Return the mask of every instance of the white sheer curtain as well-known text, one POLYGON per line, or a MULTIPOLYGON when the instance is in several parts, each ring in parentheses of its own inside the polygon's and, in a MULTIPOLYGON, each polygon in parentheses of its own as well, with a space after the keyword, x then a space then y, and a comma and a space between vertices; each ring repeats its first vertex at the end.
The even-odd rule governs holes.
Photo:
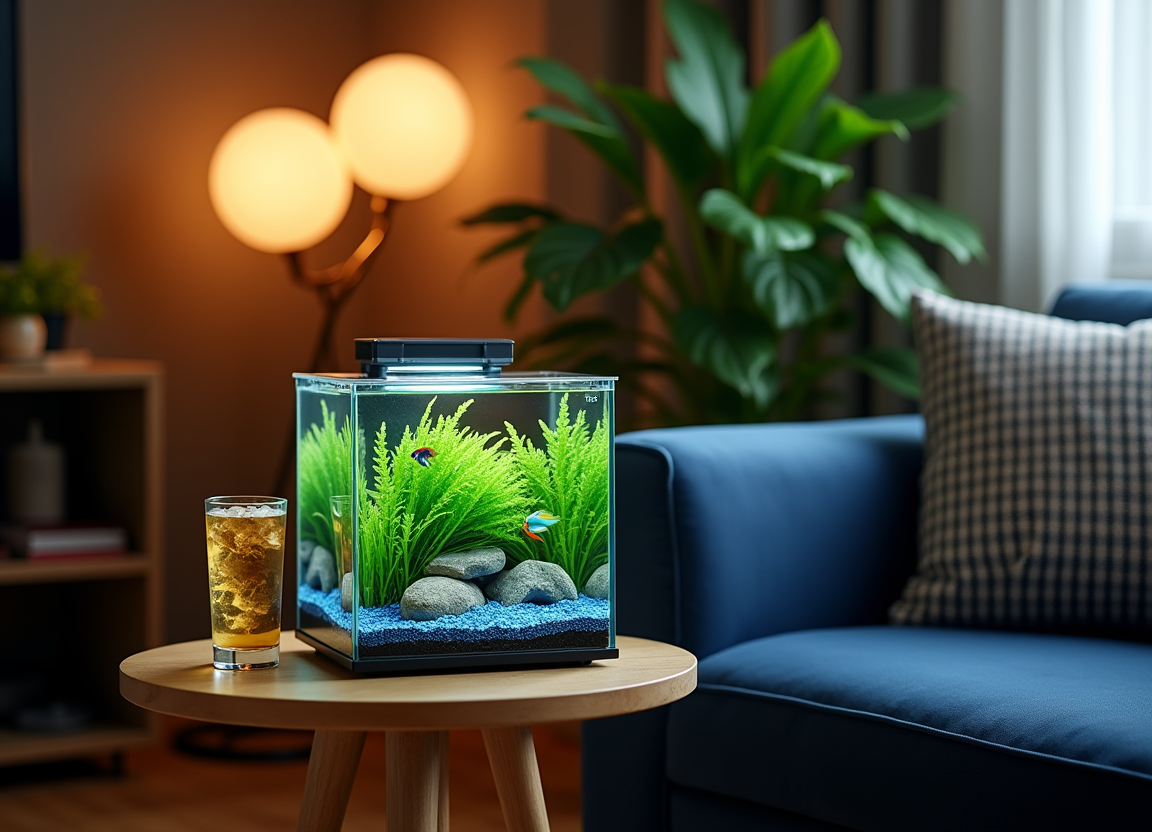
MULTIPOLYGON (((1114 215, 1115 113, 1125 107, 1114 107, 1116 70, 1113 47, 1129 40, 1127 31, 1118 39, 1116 31, 1123 19, 1125 0, 1012 0, 1005 2, 1004 34, 1003 165, 1001 213, 1001 300, 1009 307, 1045 311, 1060 288, 1071 281, 1104 280, 1110 275, 1114 215)), ((1147 37, 1139 44, 1144 51, 1152 47, 1147 37)), ((1152 83, 1152 76, 1143 76, 1145 88, 1152 83)), ((1136 0, 1134 5, 1145 6, 1145 0, 1136 0)))
POLYGON ((1110 275, 1116 278, 1152 278, 1152 3, 1147 0, 1114 0, 1113 98, 1114 104, 1114 217, 1110 275))

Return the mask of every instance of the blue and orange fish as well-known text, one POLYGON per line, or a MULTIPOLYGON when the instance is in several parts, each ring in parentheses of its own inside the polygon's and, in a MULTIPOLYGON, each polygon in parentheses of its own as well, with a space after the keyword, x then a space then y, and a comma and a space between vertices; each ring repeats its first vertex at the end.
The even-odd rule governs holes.
POLYGON ((430 459, 436 455, 434 450, 429 447, 421 447, 412 452, 411 457, 423 467, 430 467, 430 459))
POLYGON ((545 532, 551 526, 560 521, 561 518, 557 517, 546 511, 536 511, 527 517, 522 527, 527 536, 542 543, 543 541, 539 534, 545 532))

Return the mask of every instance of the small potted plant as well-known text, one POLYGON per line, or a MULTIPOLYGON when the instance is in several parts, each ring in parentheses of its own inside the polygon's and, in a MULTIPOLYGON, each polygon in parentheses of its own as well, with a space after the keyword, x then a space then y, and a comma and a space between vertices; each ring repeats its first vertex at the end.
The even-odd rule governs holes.
POLYGON ((0 361, 13 362, 36 361, 44 351, 46 340, 46 326, 41 314, 40 302, 37 284, 33 277, 16 269, 2 269, 0 273, 0 361))
POLYGON ((85 258, 81 255, 52 256, 42 247, 26 253, 17 265, 0 270, 0 361, 33 361, 38 359, 46 349, 58 349, 62 346, 65 324, 73 314, 90 320, 102 312, 98 288, 81 280, 85 258))

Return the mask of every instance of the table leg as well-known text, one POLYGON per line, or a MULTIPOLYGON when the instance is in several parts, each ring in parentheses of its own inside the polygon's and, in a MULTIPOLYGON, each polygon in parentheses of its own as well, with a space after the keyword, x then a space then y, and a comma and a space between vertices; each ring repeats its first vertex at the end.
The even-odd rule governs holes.
POLYGON ((439 737, 440 770, 439 775, 439 802, 437 832, 449 832, 449 731, 441 731, 439 737))
POLYGON ((318 731, 315 734, 311 751, 298 826, 299 832, 339 832, 342 824, 366 737, 366 732, 318 731))
MULTIPOLYGON (((387 828, 399 832, 437 832, 439 808, 447 795, 447 783, 441 788, 441 767, 442 732, 414 731, 389 731, 386 735, 386 804, 387 828)), ((443 829, 447 828, 447 810, 445 816, 443 829)))
POLYGON ((548 832, 549 827, 544 798, 531 731, 528 726, 485 729, 482 731, 505 821, 510 832, 548 832))

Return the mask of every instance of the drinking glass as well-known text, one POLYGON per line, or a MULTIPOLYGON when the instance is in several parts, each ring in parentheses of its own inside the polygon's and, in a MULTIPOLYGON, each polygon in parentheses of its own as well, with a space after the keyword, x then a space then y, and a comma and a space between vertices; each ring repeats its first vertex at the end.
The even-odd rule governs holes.
POLYGON ((214 667, 224 670, 244 670, 275 667, 279 659, 284 553, 287 500, 283 498, 254 496, 219 496, 205 500, 205 512, 214 667))
POLYGON ((335 554, 341 570, 341 577, 352 572, 353 549, 352 542, 352 528, 351 495, 338 495, 330 497, 330 512, 335 544, 338 550, 335 554))

